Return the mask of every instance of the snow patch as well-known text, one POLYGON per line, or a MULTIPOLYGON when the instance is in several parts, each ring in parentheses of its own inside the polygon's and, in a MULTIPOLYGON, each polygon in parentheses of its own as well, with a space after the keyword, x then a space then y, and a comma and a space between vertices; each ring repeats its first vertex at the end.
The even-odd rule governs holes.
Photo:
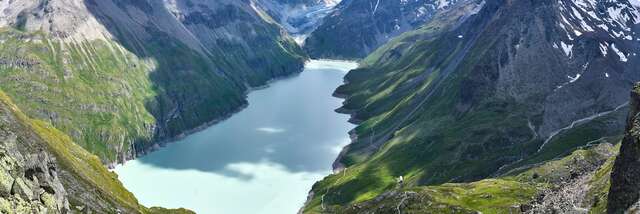
POLYGON ((381 0, 377 0, 377 1, 373 10, 373 14, 375 14, 379 5, 380 1, 381 0))
POLYGON ((640 23, 640 14, 639 10, 640 4, 640 0, 620 1, 579 0, 558 0, 560 13, 560 21, 556 24, 566 32, 567 37, 573 40, 573 36, 580 36, 586 32, 603 31, 615 38, 620 38, 628 40, 634 40, 632 26, 636 24, 640 23))
POLYGON ((611 46, 610 46, 613 51, 619 56, 620 60, 620 61, 625 62, 629 61, 628 60, 625 54, 618 49, 615 45, 616 44, 611 44, 611 46))
POLYGON ((442 9, 450 5, 448 4, 451 3, 447 0, 437 0, 438 9, 442 9))
POLYGON ((564 52, 567 57, 571 57, 572 53, 572 51, 573 45, 564 43, 565 42, 561 41, 561 46, 564 52))
POLYGON ((574 77, 570 76, 566 76, 570 79, 569 82, 569 83, 573 83, 578 80, 581 76, 581 74, 579 73, 574 77))
POLYGON ((607 56, 608 50, 607 45, 605 44, 600 43, 599 47, 601 52, 605 58, 607 56))

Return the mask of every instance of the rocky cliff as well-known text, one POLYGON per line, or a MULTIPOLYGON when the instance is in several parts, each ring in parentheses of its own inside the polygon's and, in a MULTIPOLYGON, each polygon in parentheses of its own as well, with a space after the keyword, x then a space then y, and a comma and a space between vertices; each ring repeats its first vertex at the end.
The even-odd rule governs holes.
POLYGON ((0 198, 1 210, 5 213, 40 213, 69 211, 71 208, 69 204, 68 195, 58 175, 60 169, 54 157, 45 150, 44 146, 36 141, 34 136, 24 132, 25 127, 21 127, 15 116, 3 102, 0 106, 0 144, 0 153, 2 165, 0 169, 0 194, 3 198, 0 198))
POLYGON ((71 136, 78 144, 97 155, 107 163, 124 160, 157 147, 157 143, 171 139, 225 117, 246 105, 245 92, 252 87, 262 86, 272 79, 300 72, 306 56, 293 40, 269 15, 252 1, 216 0, 161 1, 28 0, 0 2, 0 41, 0 88, 13 97, 16 103, 30 116, 47 121, 71 136))
POLYGON ((114 173, 110 172, 103 166, 98 158, 72 142, 70 138, 43 121, 29 118, 17 107, 7 95, 0 90, 0 212, 7 213, 155 213, 191 213, 187 210, 170 210, 159 208, 146 208, 138 203, 135 197, 122 186, 114 173))
POLYGON ((611 178, 611 184, 608 203, 608 213, 623 213, 627 211, 630 213, 637 213, 640 209, 640 176, 640 149, 639 144, 640 134, 639 130, 640 126, 640 84, 636 84, 631 94, 631 109, 627 121, 627 127, 621 147, 620 153, 616 159, 611 178))

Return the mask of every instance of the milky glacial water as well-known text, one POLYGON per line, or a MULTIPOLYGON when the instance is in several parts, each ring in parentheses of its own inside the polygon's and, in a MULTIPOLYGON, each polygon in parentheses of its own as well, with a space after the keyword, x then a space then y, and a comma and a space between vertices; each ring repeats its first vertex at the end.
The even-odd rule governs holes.
POLYGON ((184 207, 200 213, 267 214, 277 214, 296 213, 303 204, 313 183, 331 173, 331 165, 341 149, 349 142, 348 131, 355 126, 347 122, 349 116, 333 112, 341 105, 342 100, 331 96, 335 88, 342 84, 343 78, 347 71, 356 67, 356 63, 332 61, 310 61, 305 67, 305 71, 299 75, 272 83, 270 87, 252 92, 248 95, 249 106, 229 119, 196 133, 190 135, 155 152, 117 167, 115 171, 123 183, 139 200, 144 206, 160 206, 170 208, 184 207))

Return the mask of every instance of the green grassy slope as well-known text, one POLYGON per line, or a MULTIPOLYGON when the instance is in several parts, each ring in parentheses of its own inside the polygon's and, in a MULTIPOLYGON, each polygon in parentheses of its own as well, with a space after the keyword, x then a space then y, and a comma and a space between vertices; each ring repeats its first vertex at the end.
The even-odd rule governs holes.
MULTIPOLYGON (((388 183, 392 187, 386 191, 374 194, 370 197, 363 197, 347 205, 335 204, 331 192, 326 192, 323 197, 316 197, 306 206, 305 213, 400 213, 519 213, 527 211, 550 212, 555 208, 545 204, 560 197, 565 200, 573 200, 580 201, 576 206, 582 208, 589 209, 591 213, 605 213, 607 195, 612 164, 619 147, 608 144, 601 144, 576 151, 565 157, 543 163, 495 178, 468 183, 448 183, 430 186, 416 186, 400 184, 395 181, 388 183), (571 192, 567 195, 563 195, 564 187, 580 183, 579 188, 586 190, 584 195, 578 195, 571 192), (586 183, 582 184, 579 178, 585 176, 586 183)), ((331 182, 340 183, 342 179, 354 172, 346 171, 329 177, 324 182, 331 182)), ((338 189, 330 189, 327 191, 341 191, 338 189)), ((555 207, 566 208, 561 204, 555 207)), ((314 193, 323 196, 322 192, 314 193)))
POLYGON ((152 101, 157 94, 148 76, 155 63, 152 59, 140 59, 113 42, 96 42, 68 43, 51 39, 42 34, 31 34, 4 28, 0 35, 4 42, 0 45, 0 59, 11 61, 22 59, 27 59, 37 63, 31 66, 1 65, 0 88, 12 96, 17 104, 29 115, 50 122, 59 129, 69 134, 83 147, 104 159, 114 159, 118 151, 125 152, 129 141, 140 139, 146 142, 152 138, 151 128, 156 121, 146 108, 145 104, 152 101))
MULTIPOLYGON (((585 145, 605 142, 614 143, 623 130, 626 108, 615 108, 621 100, 602 99, 602 97, 617 97, 629 82, 623 78, 605 82, 600 76, 586 78, 560 90, 557 86, 567 78, 560 73, 577 70, 571 66, 583 62, 581 56, 573 56, 571 64, 562 59, 562 52, 546 44, 557 35, 552 24, 557 15, 553 10, 556 3, 549 1, 487 1, 485 6, 477 14, 469 15, 469 8, 455 8, 439 15, 431 22, 414 31, 403 34, 369 55, 358 69, 349 72, 345 78, 346 84, 336 90, 335 95, 346 98, 341 112, 352 113, 352 121, 359 123, 352 133, 355 138, 338 159, 336 166, 345 171, 328 177, 314 185, 312 198, 307 210, 316 210, 321 205, 342 207, 373 199, 396 188, 396 178, 403 176, 406 187, 437 185, 448 183, 470 183, 566 156, 585 145), (604 111, 611 112, 572 125, 556 134, 542 147, 550 134, 540 130, 549 122, 567 115, 579 115, 572 121, 604 111), (552 111, 555 106, 564 112, 551 117, 544 111, 552 111), (561 97, 572 102, 550 102, 551 97, 561 97)), ((594 73, 611 71, 614 67, 591 49, 587 52, 596 68, 588 71, 594 73)), ((558 125, 554 130, 571 124, 572 119, 558 125)), ((623 70, 631 75, 632 69, 623 70)))
POLYGON ((141 43, 124 30, 116 34, 117 40, 71 41, 58 39, 38 32, 33 33, 10 29, 0 29, 0 88, 15 98, 16 102, 29 116, 45 120, 69 135, 84 148, 97 155, 106 162, 112 162, 133 156, 132 147, 140 153, 151 147, 153 143, 173 138, 184 132, 226 116, 246 104, 245 92, 249 86, 255 87, 266 84, 269 80, 301 71, 303 62, 306 57, 292 39, 280 34, 279 27, 272 23, 263 22, 242 27, 247 33, 254 32, 262 36, 249 45, 262 48, 250 51, 219 39, 207 54, 200 53, 169 37, 162 32, 156 32, 155 39, 141 43))
MULTIPOLYGON (((124 211, 128 213, 157 213, 163 208, 146 208, 138 203, 133 194, 126 190, 117 178, 117 175, 107 170, 102 164, 101 160, 96 156, 88 152, 78 145, 74 143, 70 137, 55 128, 48 123, 37 119, 32 119, 27 116, 13 103, 12 99, 0 90, 0 106, 4 109, 8 109, 17 119, 19 124, 7 124, 14 126, 22 127, 24 133, 34 133, 37 137, 36 141, 41 142, 46 150, 55 156, 58 164, 63 170, 57 173, 62 177, 62 182, 69 196, 69 201, 72 206, 83 206, 87 205, 101 210, 91 210, 95 212, 114 212, 117 210, 124 211), (90 204, 92 203, 101 203, 104 205, 90 204)), ((182 209, 176 210, 164 209, 163 213, 189 213, 190 211, 182 209)), ((22 135, 21 139, 27 140, 30 138, 22 135)))

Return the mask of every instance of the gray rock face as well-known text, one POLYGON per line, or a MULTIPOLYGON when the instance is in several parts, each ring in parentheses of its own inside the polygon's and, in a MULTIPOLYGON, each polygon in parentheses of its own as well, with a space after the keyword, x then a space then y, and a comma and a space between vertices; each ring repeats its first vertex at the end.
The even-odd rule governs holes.
POLYGON ((611 176, 611 185, 608 197, 608 212, 613 214, 622 213, 628 210, 635 214, 639 211, 637 205, 640 200, 640 84, 637 84, 631 94, 631 107, 627 122, 627 129, 620 149, 620 153, 616 159, 611 176))
MULTIPOLYGON (((138 213, 145 208, 138 204, 132 194, 125 190, 110 172, 100 166, 98 159, 75 145, 72 149, 64 145, 62 153, 55 153, 60 151, 50 147, 52 142, 45 141, 42 133, 37 131, 25 121, 25 116, 12 104, 6 103, 5 97, 0 97, 0 213, 138 213), (76 155, 74 161, 79 161, 83 164, 77 164, 56 156, 63 153, 76 155), (107 177, 100 181, 86 175, 107 177), (122 198, 130 196, 129 201, 123 201, 122 198)), ((53 130, 47 130, 45 135, 54 136, 53 130)), ((0 96, 4 96, 2 91, 0 96)))
MULTIPOLYGON (((560 10, 555 15, 555 19, 564 20, 556 25, 555 34, 549 44, 556 50, 560 50, 567 59, 566 67, 558 70, 551 79, 544 81, 553 84, 551 94, 547 96, 544 102, 544 120, 539 129, 539 134, 543 136, 550 136, 556 131, 576 121, 609 111, 626 104, 628 99, 625 92, 631 87, 631 82, 639 78, 637 54, 640 50, 640 41, 637 35, 640 18, 639 9, 629 1, 586 1, 582 3, 574 1, 557 1, 553 6, 560 10), (624 84, 615 84, 621 80, 624 84)), ((527 94, 523 91, 518 91, 513 87, 506 87, 513 94, 527 94)), ((532 84, 529 88, 536 88, 532 84)), ((528 90, 526 86, 521 90, 528 90)))
POLYGON ((0 2, 0 10, 3 11, 0 15, 0 26, 5 27, 12 27, 28 31, 42 31, 64 38, 70 38, 78 40, 103 38, 109 34, 89 12, 83 0, 25 0, 21 1, 4 1, 0 2))
POLYGON ((0 103, 0 212, 7 213, 61 213, 70 211, 68 195, 58 174, 59 168, 55 158, 45 151, 42 146, 30 141, 18 131, 17 123, 11 114, 7 112, 3 105, 0 103))
POLYGON ((344 0, 337 6, 336 10, 323 19, 322 24, 306 39, 304 47, 312 58, 343 58, 347 59, 362 58, 392 38, 404 32, 415 29, 431 19, 436 13, 455 4, 459 0, 344 0))

